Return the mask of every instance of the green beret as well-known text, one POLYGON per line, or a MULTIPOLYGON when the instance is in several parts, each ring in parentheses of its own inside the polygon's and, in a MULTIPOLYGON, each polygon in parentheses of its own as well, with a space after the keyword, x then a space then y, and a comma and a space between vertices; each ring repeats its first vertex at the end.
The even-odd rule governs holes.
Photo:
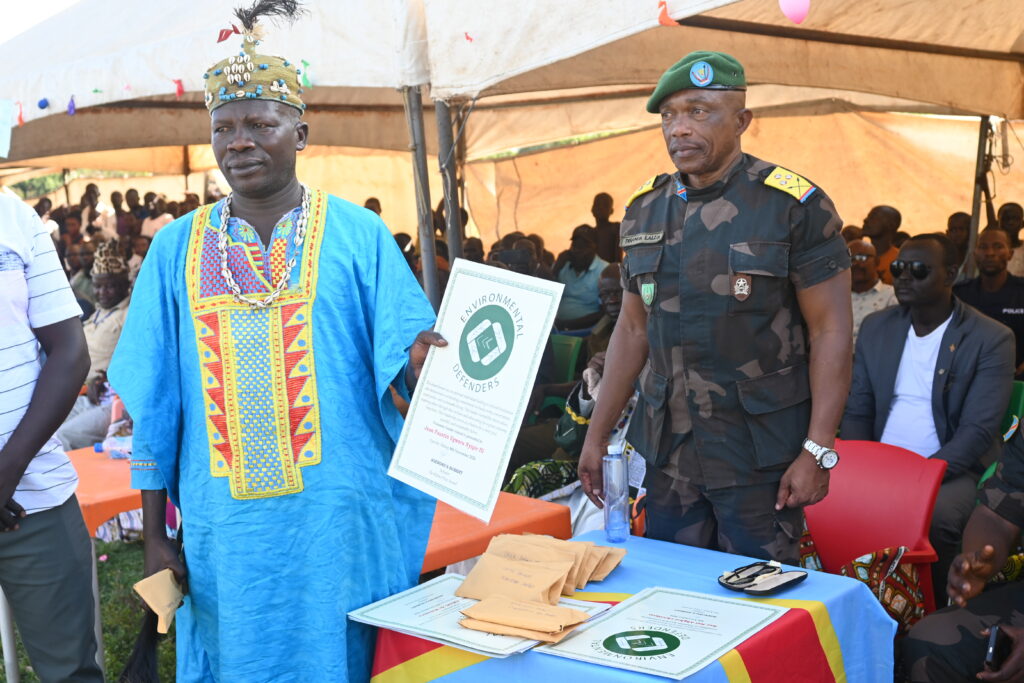
POLYGON ((666 97, 678 91, 690 89, 727 90, 746 90, 746 80, 742 64, 732 56, 722 52, 704 51, 697 51, 689 54, 665 71, 659 80, 647 103, 646 110, 651 113, 658 113, 661 101, 666 97))

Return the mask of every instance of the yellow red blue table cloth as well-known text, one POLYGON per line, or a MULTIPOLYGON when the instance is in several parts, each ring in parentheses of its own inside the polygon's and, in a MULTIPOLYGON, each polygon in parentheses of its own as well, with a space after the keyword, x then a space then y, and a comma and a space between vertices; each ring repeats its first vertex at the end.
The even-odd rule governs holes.
MULTIPOLYGON (((765 601, 791 608, 784 616, 712 664, 686 680, 696 683, 778 683, 784 681, 812 681, 816 683, 893 681, 893 639, 897 628, 865 585, 852 579, 812 571, 806 582, 765 601)), ((371 683, 410 683, 440 679, 452 683, 476 682, 490 680, 549 681, 585 680, 589 683, 664 679, 533 652, 502 659, 489 658, 382 629, 378 635, 371 683)), ((628 553, 620 566, 603 582, 590 584, 586 592, 578 592, 574 598, 615 603, 647 586, 664 586, 730 597, 742 596, 719 586, 716 578, 724 570, 750 563, 747 558, 631 536, 626 544, 628 553)), ((605 544, 603 532, 592 532, 579 538, 605 544)))

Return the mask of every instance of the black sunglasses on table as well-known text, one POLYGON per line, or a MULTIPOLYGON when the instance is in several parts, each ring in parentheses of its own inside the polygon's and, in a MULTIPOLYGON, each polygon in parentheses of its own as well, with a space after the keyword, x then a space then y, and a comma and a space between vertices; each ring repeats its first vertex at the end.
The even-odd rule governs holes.
POLYGON ((921 280, 926 279, 932 270, 931 266, 920 261, 906 261, 898 259, 892 262, 889 267, 892 275, 894 279, 899 278, 905 270, 909 269, 909 273, 914 279, 921 280))

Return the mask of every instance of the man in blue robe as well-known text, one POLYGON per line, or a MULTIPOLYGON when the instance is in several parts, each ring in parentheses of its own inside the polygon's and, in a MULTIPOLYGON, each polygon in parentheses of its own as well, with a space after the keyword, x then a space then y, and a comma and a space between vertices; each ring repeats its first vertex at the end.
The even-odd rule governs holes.
POLYGON ((435 316, 388 230, 375 213, 297 182, 295 154, 306 146, 308 127, 302 120, 300 73, 288 60, 256 54, 251 16, 239 54, 214 66, 205 74, 214 154, 234 193, 174 221, 156 235, 140 273, 109 377, 135 421, 132 485, 143 491, 146 576, 169 567, 189 591, 177 615, 177 677, 189 681, 359 681, 368 679, 373 650, 373 630, 347 620, 346 612, 413 586, 420 572, 435 501, 385 475, 402 423, 389 389, 408 397, 430 345, 446 344, 431 328, 435 316), (167 497, 183 511, 184 558, 164 533, 167 497))

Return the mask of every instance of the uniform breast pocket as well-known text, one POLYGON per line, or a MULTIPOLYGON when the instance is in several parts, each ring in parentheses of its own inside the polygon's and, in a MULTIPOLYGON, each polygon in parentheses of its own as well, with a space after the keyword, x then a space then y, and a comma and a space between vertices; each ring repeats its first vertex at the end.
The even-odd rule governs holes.
POLYGON ((626 250, 624 266, 631 290, 641 297, 646 311, 650 313, 657 298, 657 289, 655 281, 655 277, 661 263, 663 248, 659 246, 641 246, 631 247, 626 250))
POLYGON ((783 304, 785 290, 789 285, 789 244, 778 242, 744 242, 731 244, 729 248, 729 315, 773 312, 783 304))

